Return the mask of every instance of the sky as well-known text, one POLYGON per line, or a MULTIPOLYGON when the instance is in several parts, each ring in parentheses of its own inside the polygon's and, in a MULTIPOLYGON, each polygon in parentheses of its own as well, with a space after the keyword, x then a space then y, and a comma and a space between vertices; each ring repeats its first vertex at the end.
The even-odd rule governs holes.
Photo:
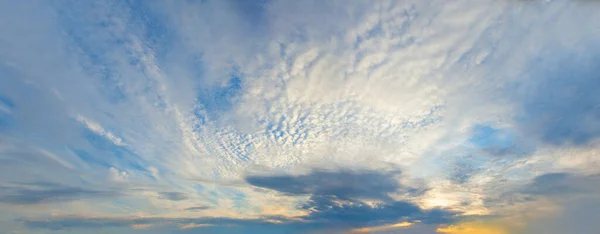
POLYGON ((600 2, 568 0, 519 1, 515 0, 388 0, 183 0, 179 1, 111 0, 89 1, 61 0, 0 0, 0 233, 72 233, 85 234, 108 233, 348 233, 455 234, 596 234, 600 227, 600 82, 600 2))

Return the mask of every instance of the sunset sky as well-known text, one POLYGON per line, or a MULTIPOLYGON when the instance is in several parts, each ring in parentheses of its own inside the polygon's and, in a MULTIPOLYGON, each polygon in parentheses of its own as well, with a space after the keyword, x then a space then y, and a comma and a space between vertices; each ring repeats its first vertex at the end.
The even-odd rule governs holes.
POLYGON ((448 0, 27 0, 0 0, 0 234, 182 233, 384 233, 421 234, 598 234, 600 223, 600 2, 567 0, 448 0))

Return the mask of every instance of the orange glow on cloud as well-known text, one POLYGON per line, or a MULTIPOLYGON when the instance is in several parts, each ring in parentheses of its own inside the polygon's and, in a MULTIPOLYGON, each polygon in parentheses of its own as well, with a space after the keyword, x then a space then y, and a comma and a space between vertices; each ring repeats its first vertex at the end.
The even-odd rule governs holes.
POLYGON ((403 222, 399 223, 388 225, 374 227, 370 227, 354 229, 350 232, 353 233, 370 233, 374 232, 390 230, 399 228, 403 228, 412 226, 415 223, 406 222, 403 222))

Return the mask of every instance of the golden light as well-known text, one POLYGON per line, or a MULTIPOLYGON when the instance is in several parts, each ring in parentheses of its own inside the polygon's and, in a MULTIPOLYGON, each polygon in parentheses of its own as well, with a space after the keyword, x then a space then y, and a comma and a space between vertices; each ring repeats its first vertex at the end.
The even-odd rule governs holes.
POLYGON ((446 227, 441 227, 437 229, 437 233, 458 234, 510 234, 507 228, 501 226, 496 224, 482 223, 472 223, 466 222, 468 223, 463 223, 455 225, 451 225, 446 227))

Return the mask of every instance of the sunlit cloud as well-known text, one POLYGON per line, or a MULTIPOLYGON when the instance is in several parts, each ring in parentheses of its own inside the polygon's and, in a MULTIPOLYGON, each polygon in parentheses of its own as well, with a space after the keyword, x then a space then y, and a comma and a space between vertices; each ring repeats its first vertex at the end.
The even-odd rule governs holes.
POLYGON ((376 232, 387 231, 396 229, 409 227, 413 225, 415 223, 406 222, 403 222, 399 223, 387 225, 374 227, 369 227, 353 229, 351 232, 354 233, 371 233, 376 232))

